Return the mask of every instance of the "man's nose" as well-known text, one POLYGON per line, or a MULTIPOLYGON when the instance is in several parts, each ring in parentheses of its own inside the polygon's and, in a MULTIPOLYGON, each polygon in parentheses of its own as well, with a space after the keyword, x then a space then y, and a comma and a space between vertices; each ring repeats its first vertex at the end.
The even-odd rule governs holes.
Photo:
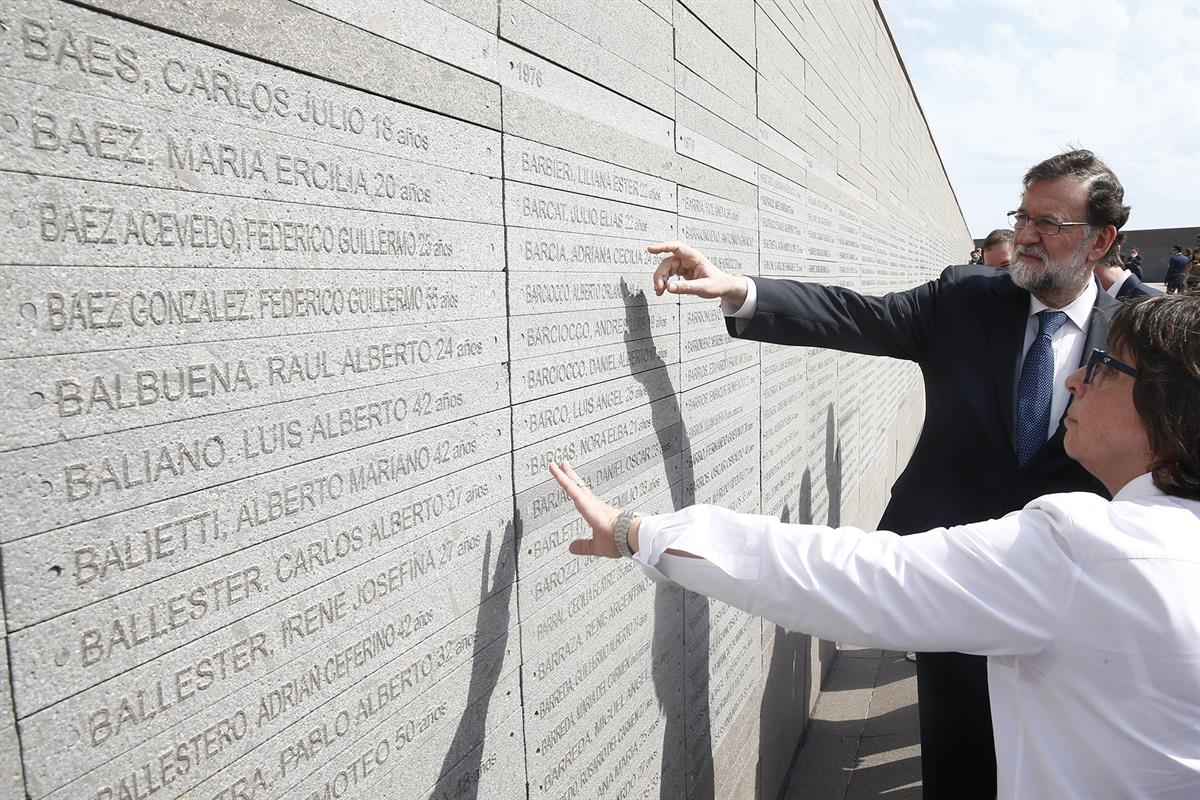
POLYGON ((1014 240, 1019 245, 1030 245, 1038 243, 1041 238, 1037 232, 1034 223, 1030 220, 1020 228, 1014 231, 1014 240))

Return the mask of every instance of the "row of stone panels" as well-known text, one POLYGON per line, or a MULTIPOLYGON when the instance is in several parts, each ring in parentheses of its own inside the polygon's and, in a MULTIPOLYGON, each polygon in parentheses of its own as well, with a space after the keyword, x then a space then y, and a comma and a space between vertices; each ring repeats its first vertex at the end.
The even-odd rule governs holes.
POLYGON ((308 1, 279 11, 319 42, 300 53, 230 5, 166 12, 133 4, 120 12, 252 58, 48 0, 11 3, 20 22, 4 31, 3 135, 7 329, 4 341, 4 593, 25 786, 32 797, 214 796, 623 796, 635 791, 698 797, 752 787, 758 748, 730 735, 757 711, 770 645, 759 622, 734 609, 649 582, 619 564, 578 562, 563 550, 582 526, 545 475, 548 460, 570 456, 598 492, 653 512, 701 501, 779 513, 820 521, 840 514, 864 457, 857 361, 775 349, 770 371, 758 345, 730 341, 714 304, 652 295, 645 241, 682 236, 734 271, 855 283, 868 260, 909 286, 917 260, 896 243, 860 260, 866 228, 896 224, 895 208, 876 201, 762 121, 753 47, 757 5, 630 3, 621 15, 582 15, 574 3, 406 4, 383 14, 364 2, 308 1), (803 380, 809 400, 789 413, 782 402, 803 380), (625 33, 631 13, 640 19, 654 49, 625 33), (329 42, 357 44, 352 58, 332 58, 329 42), (446 34, 411 38, 414 18, 446 34), (402 70, 360 69, 380 54, 402 70), (759 165, 766 152, 786 178, 759 165), (797 456, 812 465, 795 484, 797 456))

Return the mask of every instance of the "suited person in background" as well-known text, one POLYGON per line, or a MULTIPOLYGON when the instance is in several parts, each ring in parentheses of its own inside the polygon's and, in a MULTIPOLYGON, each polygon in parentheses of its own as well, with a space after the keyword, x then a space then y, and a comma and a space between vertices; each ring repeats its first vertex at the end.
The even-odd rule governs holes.
POLYGON ((1173 245, 1172 254, 1169 259, 1167 271, 1165 276, 1166 290, 1168 294, 1183 291, 1189 258, 1183 254, 1182 248, 1178 245, 1173 245))
POLYGON ((1142 261, 1138 248, 1133 247, 1130 254, 1124 261, 1124 267, 1133 273, 1140 281, 1143 277, 1141 269, 1142 261))
POLYGON ((1095 275, 1101 287, 1107 294, 1120 300, 1125 300, 1137 297, 1159 295, 1161 291, 1142 282, 1137 274, 1127 266, 1128 261, 1123 261, 1120 254, 1120 245, 1123 235, 1119 235, 1116 251, 1095 268, 1095 275))
MULTIPOLYGON (((1043 494, 1080 490, 1108 496, 1103 486, 1064 453, 1062 420, 1069 398, 1063 382, 1107 336, 1104 312, 1119 303, 1098 288, 1092 270, 1115 251, 1117 234, 1129 215, 1116 174, 1088 150, 1075 150, 1046 159, 1026 172, 1021 205, 1009 215, 1015 230, 1015 252, 1009 271, 977 266, 948 267, 938 279, 907 291, 871 298, 840 287, 732 275, 717 268, 697 250, 674 241, 652 246, 649 251, 666 255, 655 274, 655 290, 721 299, 731 336, 775 343, 828 348, 915 361, 922 367, 926 397, 926 422, 908 465, 897 481, 879 527, 903 534, 1004 516, 1043 494)), ((922 653, 917 659, 924 795, 931 800, 995 797, 995 768, 985 658, 954 653, 922 653)))

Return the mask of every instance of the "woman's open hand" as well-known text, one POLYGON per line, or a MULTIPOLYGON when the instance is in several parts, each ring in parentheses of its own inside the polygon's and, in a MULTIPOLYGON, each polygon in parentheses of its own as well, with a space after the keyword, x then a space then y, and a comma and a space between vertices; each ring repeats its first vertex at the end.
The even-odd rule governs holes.
POLYGON ((592 529, 592 538, 576 540, 570 543, 570 552, 576 555, 599 556, 613 558, 619 558, 614 539, 614 527, 620 511, 599 499, 582 481, 567 461, 551 463, 549 468, 552 475, 573 502, 579 512, 592 529))

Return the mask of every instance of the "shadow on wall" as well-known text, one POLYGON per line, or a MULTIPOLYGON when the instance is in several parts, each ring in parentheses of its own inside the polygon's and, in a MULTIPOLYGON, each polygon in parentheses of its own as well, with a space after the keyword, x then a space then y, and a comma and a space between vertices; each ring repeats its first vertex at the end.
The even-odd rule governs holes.
POLYGON ((459 720, 455 734, 443 760, 439 774, 441 781, 452 769, 459 777, 455 782, 455 800, 479 800, 479 784, 490 705, 506 661, 503 657, 487 658, 478 657, 484 644, 493 648, 492 653, 502 653, 506 646, 510 628, 511 595, 515 587, 515 520, 505 525, 502 535, 498 536, 491 530, 486 532, 480 588, 480 610, 477 616, 474 644, 476 655, 472 662, 467 696, 471 704, 459 720), (487 599, 498 605, 499 614, 483 614, 483 604, 487 599), (501 549, 493 575, 489 576, 493 546, 501 549), (494 639, 489 638, 499 630, 499 635, 494 639))
MULTIPOLYGON (((756 800, 774 800, 784 788, 793 754, 789 752, 773 752, 777 746, 789 749, 799 741, 808 721, 808 698, 812 688, 811 661, 811 637, 799 632, 791 632, 775 624, 770 664, 766 670, 759 716, 759 734, 760 752, 755 794, 756 800)), ((806 524, 812 521, 812 488, 811 469, 805 468, 796 500, 797 523, 806 524)), ((792 523, 791 498, 785 497, 779 515, 780 522, 792 523)), ((803 441, 794 457, 803 463, 805 446, 803 441)))
MULTIPOLYGON (((760 756, 755 795, 758 800, 774 800, 785 787, 794 752, 773 753, 768 749, 777 742, 788 748, 799 741, 808 722, 810 694, 820 677, 811 673, 813 641, 807 634, 789 631, 776 624, 770 662, 764 682, 759 719, 760 756), (768 764, 780 765, 776 771, 766 772, 768 764)), ((824 524, 834 527, 840 526, 841 508, 841 446, 837 435, 835 407, 831 403, 826 410, 825 441, 825 476, 828 501, 828 514, 824 524)), ((798 524, 822 524, 813 518, 811 469, 806 468, 803 473, 796 502, 798 524)), ((780 522, 791 523, 791 499, 785 497, 779 512, 780 522)), ((803 463, 805 450, 802 443, 795 454, 797 460, 803 463)))
POLYGON ((842 459, 841 454, 841 444, 837 432, 835 406, 831 402, 827 408, 826 425, 825 472, 829 504, 828 518, 825 524, 835 528, 841 526, 841 509, 842 491, 841 468, 842 459))
MULTIPOLYGON (((711 800, 714 786, 708 682, 709 619, 707 598, 685 592, 673 586, 657 583, 655 587, 655 624, 652 651, 652 674, 657 698, 664 717, 664 726, 659 791, 661 799, 685 796, 681 779, 686 779, 686 796, 691 800, 711 800), (688 651, 700 654, 701 664, 692 670, 686 668, 688 651)), ((665 459, 680 458, 681 478, 671 484, 672 505, 680 510, 694 502, 694 477, 690 454, 690 442, 682 419, 678 395, 668 381, 669 393, 651 403, 652 422, 665 459)), ((633 357, 631 331, 651 331, 647 298, 643 292, 632 293, 622 279, 627 334, 625 341, 629 355, 633 357)), ((653 394, 650 376, 661 370, 664 374, 667 366, 652 349, 646 370, 635 373, 634 378, 653 394)))

